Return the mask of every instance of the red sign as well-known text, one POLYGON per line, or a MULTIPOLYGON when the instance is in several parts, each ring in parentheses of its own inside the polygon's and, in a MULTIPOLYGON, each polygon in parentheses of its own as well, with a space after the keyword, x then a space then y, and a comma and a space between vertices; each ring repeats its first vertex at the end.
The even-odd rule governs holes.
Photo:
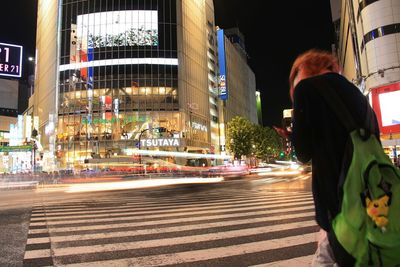
POLYGON ((400 110, 399 106, 400 102, 400 82, 391 84, 375 88, 371 90, 372 94, 372 105, 377 117, 381 133, 385 134, 396 133, 400 133, 400 110))

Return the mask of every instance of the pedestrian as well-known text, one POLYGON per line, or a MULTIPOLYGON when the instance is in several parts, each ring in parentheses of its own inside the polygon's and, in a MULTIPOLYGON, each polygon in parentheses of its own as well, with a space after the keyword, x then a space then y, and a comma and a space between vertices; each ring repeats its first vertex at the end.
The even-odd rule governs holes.
POLYGON ((341 200, 338 190, 340 174, 342 167, 346 144, 349 140, 349 133, 326 103, 322 95, 316 91, 324 88, 316 88, 314 81, 319 79, 329 84, 343 101, 358 124, 373 133, 379 140, 379 130, 376 117, 366 97, 361 93, 359 89, 340 74, 340 68, 336 57, 330 53, 322 50, 311 49, 298 56, 293 63, 289 77, 290 89, 290 94, 293 104, 294 115, 293 119, 292 138, 298 160, 304 163, 312 161, 312 189, 317 223, 321 229, 318 247, 313 259, 312 266, 354 266, 355 260, 351 255, 347 253, 337 240, 331 228, 331 223, 334 217, 339 213, 341 200), (367 109, 371 109, 374 118, 368 122, 365 120, 367 109))
POLYGON ((397 157, 397 167, 400 168, 400 153, 397 157))

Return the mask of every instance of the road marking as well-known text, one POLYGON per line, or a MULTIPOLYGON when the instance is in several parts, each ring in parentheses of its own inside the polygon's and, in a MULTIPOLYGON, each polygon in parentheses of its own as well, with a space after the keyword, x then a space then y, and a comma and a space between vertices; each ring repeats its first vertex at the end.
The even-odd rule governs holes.
MULTIPOLYGON (((169 265, 214 259, 231 256, 240 255, 274 249, 287 247, 291 246, 311 243, 315 241, 315 234, 310 234, 300 235, 266 241, 254 242, 237 245, 190 251, 141 257, 125 259, 118 259, 94 262, 89 262, 67 265, 70 267, 79 267, 116 266, 122 267, 127 266, 146 266, 169 265)), ((56 264, 59 266, 64 266, 61 264, 56 264)), ((57 257, 54 261, 57 262, 57 257)))
POLYGON ((40 249, 38 250, 26 250, 25 253, 24 259, 29 259, 40 258, 51 257, 51 253, 50 249, 40 249))
POLYGON ((314 255, 308 255, 310 256, 306 256, 294 258, 287 260, 278 261, 270 263, 264 264, 250 266, 253 267, 307 267, 311 266, 312 258, 313 260, 314 255))
MULTIPOLYGON (((148 221, 136 223, 130 223, 114 225, 85 226, 70 228, 59 228, 49 229, 51 233, 58 233, 56 234, 67 233, 72 231, 97 230, 103 230, 102 233, 97 234, 93 233, 85 234, 82 233, 78 235, 71 234, 67 236, 62 236, 52 235, 52 241, 56 242, 78 240, 82 240, 94 238, 106 238, 115 236, 134 235, 142 235, 154 233, 154 229, 157 229, 157 224, 172 224, 182 222, 182 218, 158 221, 148 221), (138 227, 149 226, 152 228, 150 229, 129 231, 113 232, 108 233, 104 231, 111 229, 116 229, 124 227, 138 227)), ((291 214, 270 216, 267 218, 263 216, 270 214, 267 212, 256 212, 254 213, 244 213, 239 216, 237 214, 233 214, 214 216, 208 216, 192 218, 186 218, 185 222, 189 223, 199 221, 217 219, 227 219, 232 218, 232 221, 225 221, 209 223, 194 224, 187 226, 166 227, 162 228, 163 232, 181 230, 196 230, 211 227, 231 226, 236 224, 264 222, 286 219, 298 218, 312 216, 316 213, 312 212, 306 212, 291 214), (262 215, 262 218, 250 218, 240 219, 240 217, 248 215, 262 215)), ((40 238, 30 238, 28 242, 37 243, 41 243, 40 238)), ((300 208, 291 208, 290 211, 300 210, 300 208)), ((155 233, 161 233, 158 229, 155 233)), ((308 208, 312 208, 310 205, 308 208)))
POLYGON ((41 234, 48 233, 48 230, 46 229, 29 229, 28 234, 28 235, 31 234, 41 234))
POLYGON ((97 253, 134 249, 140 249, 165 246, 188 244, 206 241, 212 241, 231 238, 248 236, 252 235, 269 233, 271 235, 275 232, 288 230, 311 226, 316 226, 315 221, 305 221, 303 222, 299 222, 279 225, 275 225, 268 227, 260 227, 248 229, 234 230, 230 231, 197 235, 190 235, 182 237, 166 238, 162 239, 148 240, 133 242, 129 242, 108 244, 61 248, 54 248, 54 256, 65 256, 74 254, 97 253))
MULTIPOLYGON (((195 215, 208 214, 215 212, 237 212, 244 211, 248 209, 274 208, 275 211, 279 207, 285 207, 296 204, 297 205, 305 205, 312 204, 313 200, 297 200, 292 202, 276 203, 271 202, 263 204, 253 204, 237 205, 233 206, 232 204, 223 205, 215 207, 196 208, 196 207, 162 211, 156 212, 152 211, 138 212, 115 213, 97 214, 85 214, 82 219, 80 215, 63 216, 62 218, 68 221, 68 224, 79 223, 83 221, 88 223, 93 222, 114 222, 118 220, 116 216, 124 216, 119 220, 139 219, 147 219, 156 218, 161 216, 165 217, 176 216, 195 215), (100 216, 104 217, 105 215, 109 215, 108 218, 95 218, 100 216)), ((47 225, 50 227, 65 224, 65 221, 53 221, 47 219, 47 225)), ((32 221, 30 226, 39 226, 43 225, 43 222, 32 221)))
POLYGON ((252 192, 248 194, 231 195, 217 194, 208 195, 203 192, 186 198, 161 197, 157 202, 147 196, 132 198, 110 196, 104 200, 91 199, 80 202, 53 202, 37 208, 32 215, 23 266, 35 266, 35 264, 49 264, 54 262, 53 266, 140 266, 173 265, 184 263, 196 265, 196 261, 221 262, 229 262, 239 257, 257 264, 262 261, 251 261, 253 256, 269 254, 261 257, 266 261, 276 261, 255 267, 268 266, 288 266, 301 267, 309 266, 312 255, 307 256, 316 246, 316 224, 313 218, 315 214, 311 193, 262 192, 252 192), (280 260, 286 258, 286 248, 294 259, 280 260), (301 253, 296 246, 304 247, 301 253))
MULTIPOLYGON (((117 229, 115 228, 142 226, 147 225, 156 227, 156 223, 160 223, 164 224, 169 222, 163 221, 146 221, 148 222, 128 223, 120 223, 109 225, 92 225, 71 227, 67 226, 64 227, 61 225, 56 228, 49 228, 50 234, 54 232, 58 233, 59 232, 81 231, 88 230, 106 230, 112 228, 117 229)), ((245 223, 254 222, 264 222, 278 220, 289 219, 294 218, 298 218, 302 216, 313 216, 316 214, 313 212, 307 212, 307 213, 272 216, 268 218, 256 218, 248 219, 248 218, 240 220, 235 220, 235 222, 241 222, 245 223)), ((215 225, 213 227, 226 225, 230 222, 223 221, 218 223, 202 224, 203 225, 215 225)), ((182 218, 178 220, 182 222, 182 218)), ((192 227, 200 227, 196 225, 192 227)), ((180 228, 183 226, 179 226, 176 228, 180 228)), ((190 218, 187 219, 186 221, 190 220, 190 218)))
MULTIPOLYGON (((149 204, 145 202, 141 202, 125 204, 121 207, 114 207, 114 211, 123 211, 127 210, 140 211, 161 210, 169 208, 183 208, 215 206, 216 204, 220 205, 237 203, 266 202, 282 202, 286 200, 291 200, 295 201, 299 199, 312 199, 312 196, 308 194, 304 196, 291 196, 272 198, 261 197, 253 198, 226 198, 222 200, 214 201, 210 200, 205 203, 193 201, 186 202, 184 201, 173 202, 177 204, 174 205, 161 205, 158 203, 149 204), (191 202, 194 205, 190 205, 191 202), (158 205, 155 208, 154 205, 158 205)), ((95 207, 87 206, 84 208, 75 208, 71 209, 65 208, 55 210, 53 209, 46 209, 45 215, 49 217, 57 215, 74 215, 92 213, 102 213, 109 211, 109 207, 95 207)), ((34 218, 35 219, 40 216, 35 215, 34 218)))
MULTIPOLYGON (((165 215, 163 214, 167 212, 159 212, 155 215, 154 212, 144 212, 135 214, 135 216, 121 218, 121 219, 114 218, 96 219, 87 219, 84 221, 88 223, 93 222, 104 222, 104 223, 108 222, 125 221, 131 219, 139 218, 143 220, 148 219, 156 218, 162 216, 166 218, 173 216, 182 216, 208 214, 211 212, 209 209, 200 209, 200 211, 193 211, 193 208, 191 211, 183 212, 172 213, 169 211, 165 215), (150 215, 144 215, 146 214, 152 214, 150 215)), ((293 206, 293 203, 273 204, 269 203, 267 204, 254 206, 242 208, 231 208, 219 209, 215 212, 239 212, 249 210, 247 209, 273 208, 284 207, 293 206)), ((47 224, 48 227, 56 227, 60 226, 61 227, 67 223, 63 222, 58 222, 48 221, 47 224)), ((313 201, 301 201, 294 204, 299 205, 306 205, 313 204, 313 201)), ((74 217, 68 217, 68 224, 72 224, 81 221, 79 220, 74 220, 73 221, 74 217)), ((31 222, 30 226, 36 226, 40 227, 44 224, 41 222, 31 222)))

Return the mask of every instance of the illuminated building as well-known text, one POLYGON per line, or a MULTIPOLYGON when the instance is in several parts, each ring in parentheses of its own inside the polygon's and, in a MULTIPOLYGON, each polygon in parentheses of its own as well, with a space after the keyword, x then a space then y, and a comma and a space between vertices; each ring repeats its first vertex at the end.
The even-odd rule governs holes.
MULTIPOLYGON (((224 122, 228 122, 237 115, 248 119, 253 123, 258 123, 256 101, 256 82, 255 75, 247 63, 247 54, 245 51, 245 45, 244 38, 238 28, 233 28, 225 30, 219 28, 217 32, 218 40, 218 50, 219 76, 218 80, 219 84, 219 94, 223 104, 219 110, 220 117, 222 117, 224 122)), ((221 143, 222 149, 225 145, 225 126, 223 122, 220 124, 221 132, 221 143)))
POLYGON ((49 154, 56 154, 61 167, 68 167, 85 160, 125 156, 127 152, 140 148, 173 151, 194 151, 206 153, 219 153, 223 120, 219 112, 222 101, 218 99, 217 77, 218 73, 217 46, 213 4, 211 0, 113 1, 89 0, 39 0, 38 9, 35 92, 30 101, 34 115, 39 117, 41 142, 49 154))
POLYGON ((234 116, 242 116, 254 123, 258 123, 256 103, 256 82, 255 75, 247 63, 247 56, 245 49, 244 37, 237 28, 224 30, 219 28, 218 32, 219 62, 220 72, 220 76, 225 74, 226 91, 221 98, 225 101, 224 118, 226 122, 230 121, 234 116))
POLYGON ((345 76, 356 84, 364 94, 370 97, 372 106, 376 113, 380 126, 382 143, 391 158, 400 153, 400 110, 397 106, 400 101, 400 1, 382 0, 378 1, 338 0, 331 0, 331 7, 337 38, 336 44, 337 48, 337 54, 345 76))
POLYGON ((16 125, 18 113, 18 107, 19 79, 22 75, 22 65, 23 47, 19 45, 0 42, 0 114, 0 146, 9 144, 10 124, 16 125))
POLYGON ((10 124, 17 124, 18 108, 18 81, 16 80, 0 79, 0 146, 8 145, 9 141, 10 133, 10 124))

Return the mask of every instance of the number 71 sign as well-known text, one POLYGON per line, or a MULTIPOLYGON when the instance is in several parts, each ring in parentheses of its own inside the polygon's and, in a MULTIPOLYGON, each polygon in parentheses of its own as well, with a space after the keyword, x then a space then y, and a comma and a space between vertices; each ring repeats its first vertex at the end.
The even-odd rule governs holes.
POLYGON ((23 47, 18 45, 4 43, 0 43, 0 76, 15 77, 21 77, 22 73, 22 61, 23 47))

